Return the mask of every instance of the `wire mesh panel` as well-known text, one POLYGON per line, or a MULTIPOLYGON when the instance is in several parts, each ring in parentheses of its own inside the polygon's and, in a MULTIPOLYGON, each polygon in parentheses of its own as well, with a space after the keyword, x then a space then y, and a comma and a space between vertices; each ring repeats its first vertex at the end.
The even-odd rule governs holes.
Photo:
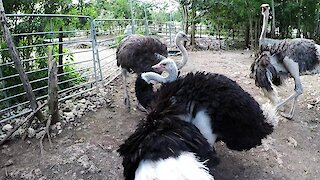
MULTIPOLYGON (((58 65, 58 92, 61 100, 74 96, 75 89, 82 88, 86 91, 94 89, 93 85, 98 79, 95 73, 97 70, 97 62, 94 60, 92 34, 92 23, 89 16, 85 16, 34 14, 25 14, 21 15, 9 14, 7 16, 11 33, 20 55, 21 62, 28 77, 37 100, 43 100, 47 98, 48 90, 48 68, 47 63, 48 59, 47 54, 48 50, 52 51, 53 56, 56 60, 58 65)), ((27 113, 31 111, 26 94, 8 50, 5 40, 0 38, 0 123, 4 122, 27 113)))
POLYGON ((99 80, 107 81, 107 82, 111 81, 118 76, 120 71, 116 64, 116 49, 123 38, 127 35, 131 34, 131 28, 130 21, 132 20, 126 19, 93 19, 94 31, 94 50, 98 63, 100 71, 96 74, 99 75, 99 80))

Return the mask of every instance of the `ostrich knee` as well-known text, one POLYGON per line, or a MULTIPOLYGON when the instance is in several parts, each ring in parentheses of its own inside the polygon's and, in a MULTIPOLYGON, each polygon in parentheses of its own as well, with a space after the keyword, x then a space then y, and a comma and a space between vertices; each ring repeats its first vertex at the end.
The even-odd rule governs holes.
POLYGON ((273 105, 275 105, 279 103, 280 101, 276 90, 267 91, 265 88, 262 88, 264 95, 270 100, 273 105))

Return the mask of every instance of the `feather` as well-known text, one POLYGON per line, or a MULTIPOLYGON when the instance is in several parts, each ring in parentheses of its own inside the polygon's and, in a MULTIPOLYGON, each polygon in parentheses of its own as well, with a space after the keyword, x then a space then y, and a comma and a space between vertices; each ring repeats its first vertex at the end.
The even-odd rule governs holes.
POLYGON ((138 35, 131 35, 122 40, 118 47, 116 53, 117 65, 128 70, 129 72, 142 73, 142 72, 155 71, 150 67, 155 64, 161 61, 155 56, 155 52, 156 53, 165 57, 168 57, 168 53, 166 45, 159 40, 155 38, 138 35))

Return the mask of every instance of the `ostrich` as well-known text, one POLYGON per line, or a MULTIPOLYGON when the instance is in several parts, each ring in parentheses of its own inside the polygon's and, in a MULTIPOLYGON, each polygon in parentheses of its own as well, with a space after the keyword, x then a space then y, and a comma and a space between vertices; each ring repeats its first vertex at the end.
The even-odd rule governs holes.
MULTIPOLYGON (((188 73, 185 77, 180 77, 176 80, 162 85, 152 103, 151 111, 147 117, 160 116, 167 116, 173 114, 182 120, 193 123, 200 131, 212 147, 217 139, 221 140, 226 143, 227 147, 233 150, 248 150, 261 144, 261 140, 272 133, 275 124, 271 123, 277 123, 275 116, 272 116, 271 112, 266 111, 262 111, 259 105, 250 94, 246 92, 235 82, 223 75, 203 72, 198 72, 194 73, 188 73)), ((153 76, 147 78, 143 78, 147 83, 158 78, 153 76)), ((142 77, 146 75, 146 73, 142 73, 142 77)), ((140 96, 136 97, 140 100, 140 96)))
POLYGON ((182 121, 173 114, 166 116, 159 114, 155 116, 147 116, 146 121, 140 121, 138 127, 133 134, 120 145, 118 151, 123 158, 122 164, 124 168, 124 174, 125 180, 165 180, 169 179, 174 180, 199 180, 214 180, 213 175, 210 171, 210 168, 218 164, 219 160, 216 156, 215 152, 208 143, 199 131, 193 124, 183 121, 182 121))
POLYGON ((293 118, 295 108, 298 96, 302 94, 303 92, 300 76, 305 73, 319 73, 320 67, 319 68, 320 60, 320 46, 313 41, 312 40, 300 38, 279 40, 267 39, 265 37, 267 26, 267 22, 269 14, 269 4, 262 4, 263 24, 260 40, 260 54, 251 66, 251 75, 255 80, 256 86, 261 87, 264 93, 275 106, 276 110, 278 110, 284 105, 293 100, 290 110, 288 114, 280 114, 289 119, 293 118), (281 102, 280 101, 274 87, 274 85, 278 86, 282 84, 284 79, 290 76, 294 77, 295 88, 295 92, 281 102))
MULTIPOLYGON (((166 45, 161 42, 157 39, 151 37, 147 37, 139 35, 131 35, 126 38, 122 41, 118 47, 116 52, 117 66, 121 66, 121 72, 123 80, 124 88, 124 103, 128 110, 130 110, 130 101, 127 89, 127 83, 126 78, 128 72, 133 72, 139 74, 143 72, 148 72, 153 70, 151 66, 159 62, 159 58, 154 54, 157 53, 167 58, 168 54, 166 45)), ((182 53, 182 57, 181 61, 178 65, 179 70, 185 65, 188 60, 187 52, 185 48, 181 43, 189 40, 186 34, 182 32, 178 32, 176 35, 175 40, 177 46, 182 53)))

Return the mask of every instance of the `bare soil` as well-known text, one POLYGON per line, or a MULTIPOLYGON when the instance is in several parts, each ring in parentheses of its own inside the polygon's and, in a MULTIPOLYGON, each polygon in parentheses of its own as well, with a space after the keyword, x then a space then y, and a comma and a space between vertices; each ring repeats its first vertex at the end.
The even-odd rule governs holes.
MULTIPOLYGON (((101 179, 118 180, 123 179, 121 159, 116 151, 119 144, 133 132, 137 123, 146 115, 135 109, 136 104, 134 93, 134 75, 130 75, 130 82, 132 109, 130 113, 124 110, 122 81, 117 79, 113 83, 112 103, 77 120, 73 123, 65 125, 63 132, 53 139, 53 147, 45 140, 44 146, 45 151, 44 156, 40 156, 39 139, 29 139, 25 141, 13 140, 0 148, 0 179, 50 179, 59 180, 101 179)), ((248 179, 252 180, 263 179, 292 179, 311 180, 320 179, 320 126, 320 75, 309 76, 302 76, 304 94, 300 96, 298 106, 293 120, 291 121, 281 118, 278 126, 272 135, 266 139, 262 145, 249 151, 242 152, 232 151, 226 148, 223 143, 218 142, 215 146, 221 161, 215 170, 215 179, 248 179)), ((255 85, 253 80, 249 78, 249 68, 253 58, 249 57, 252 53, 245 51, 200 51, 189 53, 191 59, 183 70, 183 74, 192 71, 206 71, 224 74, 236 81, 261 104, 267 101, 263 96, 261 92, 255 85)), ((289 96, 293 91, 293 83, 290 79, 285 87, 279 89, 280 97, 289 96)))

